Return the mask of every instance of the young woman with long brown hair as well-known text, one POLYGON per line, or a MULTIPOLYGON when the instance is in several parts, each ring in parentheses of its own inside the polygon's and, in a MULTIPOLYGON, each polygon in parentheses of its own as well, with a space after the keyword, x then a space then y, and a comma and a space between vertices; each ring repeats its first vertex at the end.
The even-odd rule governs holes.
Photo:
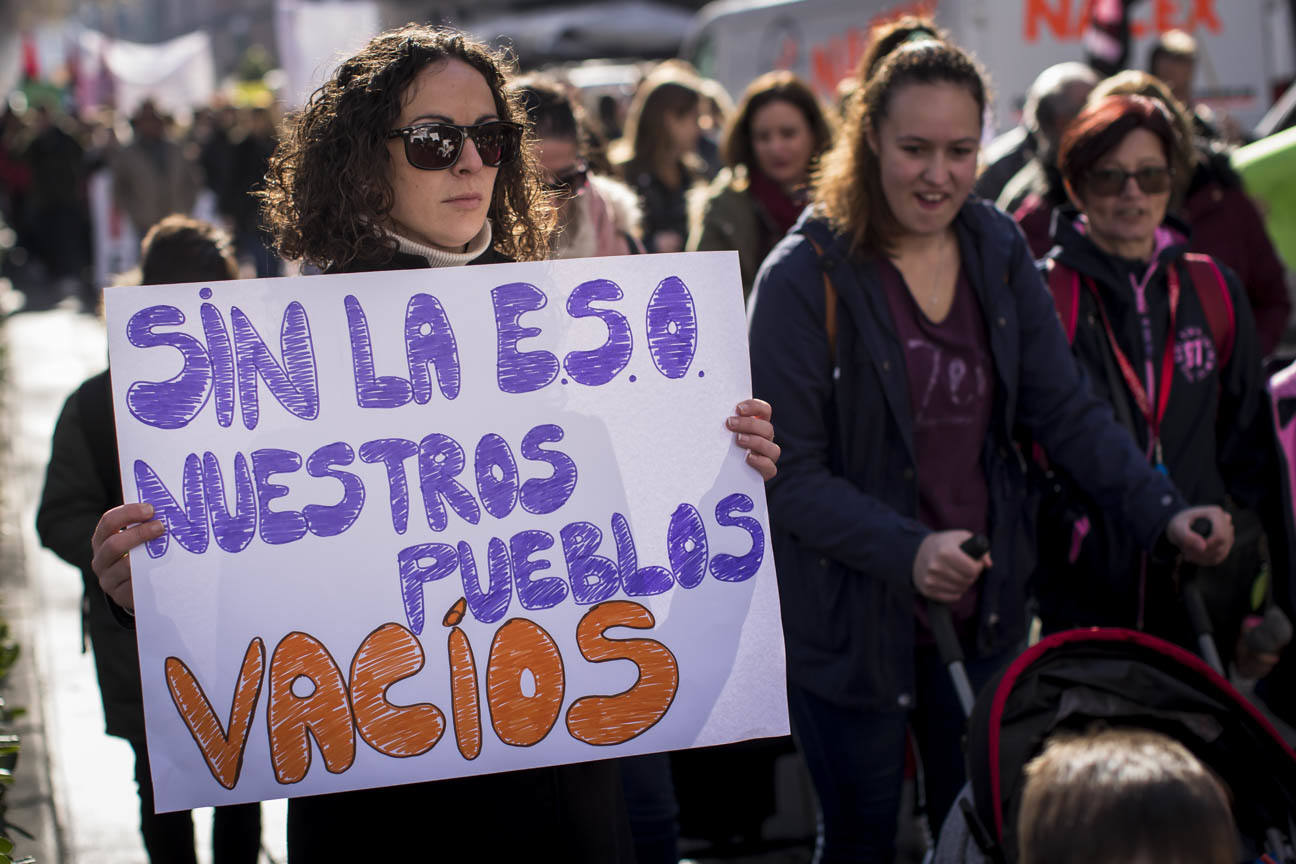
POLYGON ((925 775, 929 818, 938 825, 963 782, 960 710, 928 625, 928 603, 950 604, 974 684, 981 684, 1020 646, 1025 634, 1027 584, 1034 552, 1024 511, 1027 501, 1026 465, 1012 442, 1017 427, 1028 428, 1147 549, 1162 544, 1204 564, 1220 561, 1231 545, 1231 522, 1218 507, 1190 508, 1168 480, 1149 466, 1107 408, 1087 391, 1026 246, 1010 218, 971 196, 987 96, 980 70, 962 50, 932 38, 899 45, 862 84, 843 131, 814 182, 814 205, 762 265, 753 294, 751 353, 755 393, 779 405, 780 471, 767 487, 787 649, 791 722, 817 790, 822 816, 817 861, 892 862, 907 730, 912 725, 925 775), (990 553, 975 559, 959 548, 976 533, 988 536, 990 553), (1209 543, 1189 530, 1198 516, 1213 522, 1209 543))

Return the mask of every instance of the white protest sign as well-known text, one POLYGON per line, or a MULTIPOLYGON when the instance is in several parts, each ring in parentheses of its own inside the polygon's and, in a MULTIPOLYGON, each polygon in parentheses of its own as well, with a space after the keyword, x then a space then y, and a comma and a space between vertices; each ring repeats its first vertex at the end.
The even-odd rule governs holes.
POLYGON ((150 757, 159 811, 371 787, 714 744, 787 733, 782 637, 763 486, 723 422, 750 389, 742 298, 734 253, 696 253, 112 289, 107 294, 110 358, 125 499, 152 502, 170 530, 131 556, 150 757))

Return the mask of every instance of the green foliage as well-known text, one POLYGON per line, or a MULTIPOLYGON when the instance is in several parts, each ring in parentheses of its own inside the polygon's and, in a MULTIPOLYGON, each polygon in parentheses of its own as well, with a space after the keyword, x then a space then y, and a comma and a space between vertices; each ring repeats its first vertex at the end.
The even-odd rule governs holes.
MULTIPOLYGON (((32 835, 19 826, 10 824, 7 819, 7 794, 15 779, 15 771, 21 749, 21 736, 13 731, 14 722, 26 715, 26 709, 19 707, 10 707, 0 695, 0 864, 36 864, 31 857, 13 858, 14 846, 12 835, 16 833, 31 839, 32 835)), ((21 648, 13 638, 7 621, 0 618, 0 690, 5 686, 8 676, 21 656, 21 648)))

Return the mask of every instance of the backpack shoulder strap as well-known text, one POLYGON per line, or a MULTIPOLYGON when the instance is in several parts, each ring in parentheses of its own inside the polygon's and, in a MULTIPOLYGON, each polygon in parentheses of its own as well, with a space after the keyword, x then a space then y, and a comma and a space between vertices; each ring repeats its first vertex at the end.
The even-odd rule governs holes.
POLYGON ((822 268, 823 250, 815 240, 807 235, 803 235, 814 249, 820 260, 824 288, 825 308, 825 327, 830 356, 833 362, 836 363, 836 292, 826 269, 822 268))
POLYGON ((1188 253, 1184 256, 1194 289, 1205 314, 1221 367, 1229 363, 1234 348, 1236 333, 1236 321, 1233 303, 1226 281, 1214 259, 1207 255, 1196 253, 1188 253))
POLYGON ((1050 259, 1048 265, 1048 284, 1058 316, 1062 324, 1069 344, 1074 343, 1076 333, 1080 298, 1079 281, 1079 273, 1059 263, 1054 259, 1050 259))

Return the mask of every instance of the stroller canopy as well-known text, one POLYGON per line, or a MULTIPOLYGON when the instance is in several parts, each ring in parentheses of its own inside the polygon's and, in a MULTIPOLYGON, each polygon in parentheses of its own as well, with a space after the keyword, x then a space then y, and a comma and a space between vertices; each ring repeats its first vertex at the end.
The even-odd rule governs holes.
POLYGON ((998 848, 982 850, 1001 861, 1017 861, 1016 820, 1023 787, 1025 765, 1042 750, 1047 738, 1059 730, 1083 731, 1096 723, 1154 730, 1180 741, 1227 784, 1233 796, 1235 820, 1245 849, 1260 854, 1274 829, 1290 842, 1296 809, 1296 756, 1256 708, 1197 657, 1169 643, 1141 633, 1114 628, 1067 631, 1044 639, 1021 655, 982 691, 969 721, 967 757, 975 813, 952 813, 950 818, 976 819, 970 830, 998 848))

